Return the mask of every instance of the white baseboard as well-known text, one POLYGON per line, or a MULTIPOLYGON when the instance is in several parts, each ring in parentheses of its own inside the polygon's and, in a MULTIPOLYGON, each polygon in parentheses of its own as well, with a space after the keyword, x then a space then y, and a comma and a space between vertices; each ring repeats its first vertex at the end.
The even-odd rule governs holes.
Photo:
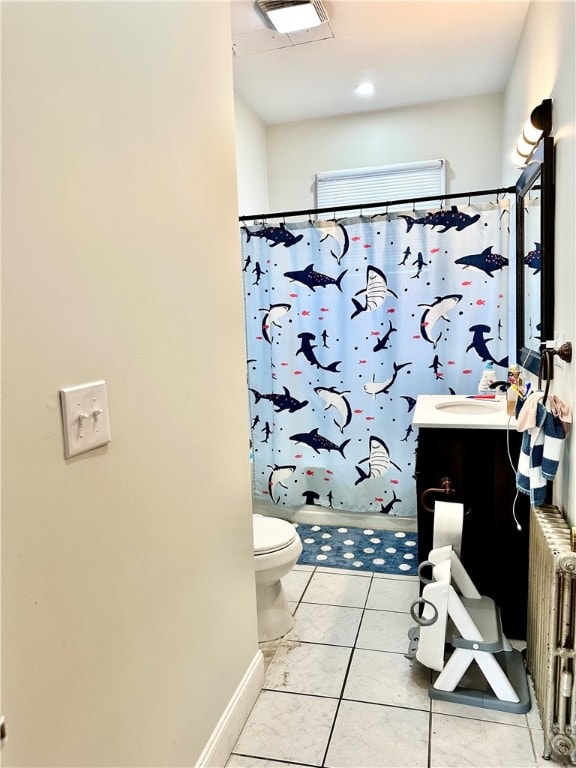
POLYGON ((221 768, 225 765, 255 702, 263 686, 265 669, 263 653, 259 649, 255 656, 225 710, 196 764, 196 768, 221 768))

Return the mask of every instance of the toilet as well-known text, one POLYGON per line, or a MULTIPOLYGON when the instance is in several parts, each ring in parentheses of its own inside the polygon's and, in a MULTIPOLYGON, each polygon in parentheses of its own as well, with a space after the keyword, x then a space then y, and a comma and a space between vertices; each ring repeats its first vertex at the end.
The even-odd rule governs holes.
POLYGON ((293 568, 302 550, 302 542, 294 526, 285 520, 254 514, 253 520, 254 553, 256 584, 258 626, 258 641, 262 642, 276 639, 286 634, 293 626, 294 620, 286 601, 282 585, 280 580, 293 568))

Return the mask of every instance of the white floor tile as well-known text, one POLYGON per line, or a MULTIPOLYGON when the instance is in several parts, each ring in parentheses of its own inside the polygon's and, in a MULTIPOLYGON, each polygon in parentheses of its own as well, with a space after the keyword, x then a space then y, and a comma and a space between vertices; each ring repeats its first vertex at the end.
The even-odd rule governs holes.
POLYGON ((429 716, 427 712, 348 701, 343 701, 339 710, 326 761, 326 768, 427 768, 429 716))
POLYGON ((273 691, 262 691, 234 748, 235 753, 276 760, 302 763, 313 766, 321 766, 337 707, 338 700, 273 691))
MULTIPOLYGON (((295 768, 292 763, 279 762, 275 760, 271 760, 232 754, 227 763, 226 764, 226 768, 295 768)), ((299 764, 299 768, 309 768, 309 767, 299 764)))
POLYGON ((275 639, 275 640, 259 643, 259 647, 263 655, 264 658, 265 670, 271 662, 281 641, 280 639, 275 639))
POLYGON ((420 581, 419 577, 416 575, 392 574, 374 572, 373 575, 374 578, 383 579, 394 579, 406 581, 413 581, 419 583, 420 581))
POLYGON ((312 576, 311 571, 295 570, 291 570, 282 580, 282 585, 285 595, 287 601, 292 602, 297 602, 300 600, 305 589, 312 576))
POLYGON ((526 714, 518 714, 481 707, 469 706, 469 705, 439 700, 432 700, 432 712, 436 713, 506 724, 513 726, 527 728, 526 714))
POLYGON ((528 680, 532 706, 530 710, 527 714, 527 719, 529 727, 535 730, 542 730, 543 728, 540 710, 535 693, 533 681, 531 675, 528 675, 528 680))
POLYGON ((340 574, 349 575, 352 573, 357 576, 372 577, 373 573, 371 571, 357 570, 351 571, 350 569, 332 568, 324 566, 326 567, 317 567, 316 570, 317 573, 323 573, 340 574))
POLYGON ((408 630, 416 624, 409 614, 400 613, 389 611, 380 611, 366 610, 364 613, 356 646, 358 648, 393 652, 398 653, 405 653, 409 647, 408 630))
POLYGON ((301 602, 295 614, 295 627, 286 635, 285 639, 298 640, 305 642, 347 646, 352 647, 354 643, 362 614, 362 609, 327 605, 310 604, 301 602))
POLYGON ((391 579, 384 578, 372 580, 366 608, 378 610, 387 610, 408 613, 413 602, 419 595, 419 582, 405 579, 391 579))
POLYGON ((486 721, 439 714, 433 714, 431 733, 431 768, 462 768, 466 766, 472 768, 535 768, 536 762, 528 728, 510 726, 486 721))
MULTIPOLYGON (((415 661, 404 658, 408 645, 407 631, 414 623, 409 614, 411 603, 418 597, 419 583, 416 577, 298 566, 283 581, 285 592, 296 619, 295 627, 284 639, 260 644, 267 666, 265 685, 227 764, 227 768, 286 768, 295 764, 303 768, 320 768, 328 746, 325 768, 494 768, 547 768, 558 763, 542 760, 543 735, 536 703, 526 716, 429 699, 428 690, 433 673, 415 661)), ((474 681, 475 669, 470 668, 462 682, 480 688, 482 681, 474 681)))
POLYGON ((361 576, 325 573, 314 573, 311 579, 303 599, 307 603, 318 603, 360 608, 364 607, 370 586, 370 580, 361 576))
POLYGON ((432 712, 436 713, 506 724, 518 727, 527 727, 526 714, 519 714, 498 710, 439 700, 432 700, 432 712))
POLYGON ((543 757, 544 749, 544 733, 540 730, 530 730, 533 748, 538 768, 550 768, 559 764, 562 764, 552 755, 551 759, 546 759, 543 757))
POLYGON ((352 649, 345 647, 316 644, 303 644, 298 642, 284 641, 278 648, 272 662, 267 670, 264 688, 290 692, 338 698, 341 693, 352 649))
POLYGON ((415 661, 407 659, 401 654, 367 650, 355 649, 344 692, 344 698, 355 700, 430 711, 430 702, 428 691, 431 677, 430 671, 415 661))

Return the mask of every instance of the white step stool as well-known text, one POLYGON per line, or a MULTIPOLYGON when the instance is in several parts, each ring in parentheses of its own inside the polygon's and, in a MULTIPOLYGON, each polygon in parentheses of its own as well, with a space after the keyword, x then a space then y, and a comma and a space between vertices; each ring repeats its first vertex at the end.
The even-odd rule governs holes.
POLYGON ((499 610, 492 599, 480 595, 450 544, 431 550, 428 562, 420 564, 420 575, 425 584, 421 597, 412 604, 410 613, 418 625, 409 631, 410 645, 407 656, 439 672, 439 676, 429 689, 429 696, 433 698, 517 713, 524 713, 530 710, 530 698, 523 658, 520 652, 512 648, 502 632, 499 610), (492 691, 459 687, 458 684, 473 661, 477 663, 492 691), (454 650, 446 662, 445 657, 447 634, 451 634, 450 643, 454 650), (432 566, 432 580, 424 579, 421 572, 424 566, 432 566), (416 613, 421 605, 421 614, 416 613))

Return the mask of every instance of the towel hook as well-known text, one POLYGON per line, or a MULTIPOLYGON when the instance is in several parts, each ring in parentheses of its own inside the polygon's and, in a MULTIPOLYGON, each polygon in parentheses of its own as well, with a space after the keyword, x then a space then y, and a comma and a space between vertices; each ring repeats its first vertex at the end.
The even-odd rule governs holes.
POLYGON ((550 384, 553 374, 553 358, 556 355, 565 362, 570 363, 572 360, 572 345, 569 341, 562 344, 560 347, 556 348, 546 345, 551 342, 546 342, 541 345, 541 357, 538 374, 538 386, 541 390, 542 377, 545 373, 546 385, 544 399, 548 396, 550 384))
POLYGON ((551 378, 551 359, 550 350, 544 346, 541 351, 541 356, 538 374, 538 389, 542 390, 542 378, 545 378, 546 382, 543 399, 544 403, 547 399, 549 394, 551 378))

